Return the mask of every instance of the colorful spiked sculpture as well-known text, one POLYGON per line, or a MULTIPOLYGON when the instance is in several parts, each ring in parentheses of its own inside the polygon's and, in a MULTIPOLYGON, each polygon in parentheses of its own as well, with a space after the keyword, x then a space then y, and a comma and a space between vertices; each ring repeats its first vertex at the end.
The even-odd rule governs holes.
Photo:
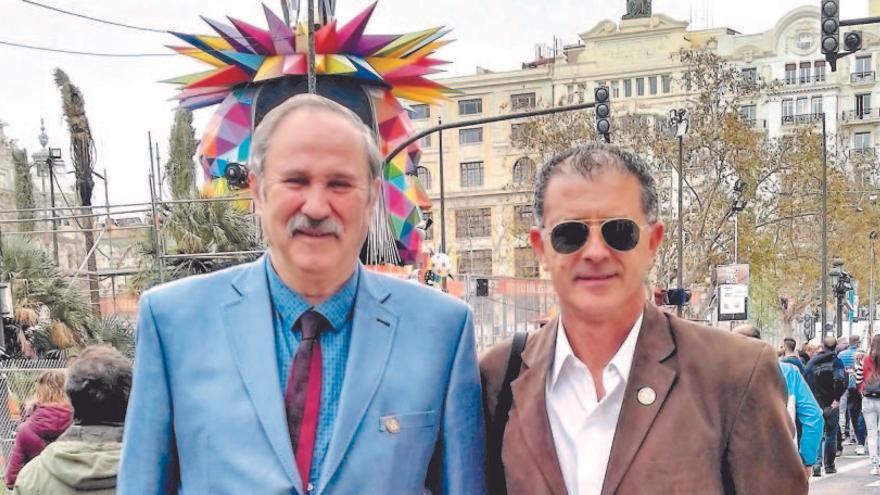
MULTIPOLYGON (((212 66, 211 70, 164 81, 182 86, 177 98, 183 107, 194 109, 220 104, 203 135, 197 154, 211 191, 227 192, 226 176, 228 164, 247 164, 253 130, 267 112, 291 96, 306 91, 308 26, 301 22, 294 30, 264 5, 268 30, 231 18, 230 25, 203 18, 217 35, 172 34, 187 43, 187 47, 171 46, 173 50, 212 66)), ((413 133, 408 114, 398 98, 425 104, 436 103, 454 91, 424 77, 440 71, 436 68, 446 62, 430 57, 435 51, 450 41, 440 39, 449 31, 437 28, 398 35, 365 35, 365 29, 377 4, 373 4, 341 28, 333 18, 314 32, 318 93, 351 108, 377 133, 381 151, 384 156, 413 133)), ((362 258, 367 262, 413 262, 419 254, 420 240, 416 227, 422 220, 421 208, 429 208, 430 202, 415 173, 420 155, 419 144, 414 143, 385 166, 382 208, 374 221, 362 258)))

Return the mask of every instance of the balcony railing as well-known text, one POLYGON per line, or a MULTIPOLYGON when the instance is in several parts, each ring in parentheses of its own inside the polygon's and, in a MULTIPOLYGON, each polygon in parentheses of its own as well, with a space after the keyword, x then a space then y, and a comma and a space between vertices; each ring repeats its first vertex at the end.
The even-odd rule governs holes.
POLYGON ((808 75, 800 74, 786 74, 784 78, 780 80, 786 86, 803 86, 818 83, 822 83, 826 81, 826 76, 824 72, 819 73, 813 73, 808 75))
POLYGON ((867 72, 857 72, 851 74, 851 83, 871 82, 875 81, 875 71, 869 71, 867 72))
POLYGON ((850 158, 860 158, 871 159, 875 157, 877 153, 874 147, 869 146, 867 147, 863 147, 853 148, 849 151, 850 155, 850 158))
POLYGON ((844 123, 854 123, 862 121, 875 120, 880 118, 880 112, 876 109, 864 109, 860 110, 850 110, 843 112, 842 119, 844 123))
POLYGON ((821 122, 822 118, 822 113, 813 113, 811 114, 789 115, 784 115, 782 118, 782 125, 784 126, 801 125, 814 123, 821 122))
POLYGON ((748 126, 753 129, 762 129, 767 130, 767 121, 764 119, 750 119, 746 118, 745 121, 748 126))

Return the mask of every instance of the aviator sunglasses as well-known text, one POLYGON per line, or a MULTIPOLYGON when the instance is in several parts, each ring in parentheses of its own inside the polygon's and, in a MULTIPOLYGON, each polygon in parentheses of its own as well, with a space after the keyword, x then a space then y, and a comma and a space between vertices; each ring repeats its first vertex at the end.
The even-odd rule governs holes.
POLYGON ((629 251, 636 247, 639 243, 642 226, 638 225, 635 221, 625 218, 613 218, 604 220, 566 220, 555 225, 550 232, 550 239, 553 249, 560 254, 571 254, 581 249, 587 242, 591 228, 589 224, 598 224, 604 241, 609 248, 621 252, 629 251))

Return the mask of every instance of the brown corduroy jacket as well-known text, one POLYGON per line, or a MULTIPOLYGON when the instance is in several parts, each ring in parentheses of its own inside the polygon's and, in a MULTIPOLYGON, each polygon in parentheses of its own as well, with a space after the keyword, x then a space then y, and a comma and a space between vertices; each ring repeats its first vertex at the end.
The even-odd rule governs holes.
MULTIPOLYGON (((808 482, 792 436, 793 427, 786 410, 786 389, 773 350, 766 344, 676 318, 648 303, 645 310, 601 494, 807 494, 808 482), (638 402, 638 390, 649 386, 656 394, 656 400, 648 406, 638 402)), ((555 319, 529 337, 522 357, 523 363, 518 378, 512 382, 513 402, 504 436, 502 454, 509 495, 567 494, 555 449, 545 401, 545 386, 555 348, 557 323, 555 319)), ((510 340, 487 351, 480 360, 486 406, 489 432, 510 352, 510 340)), ((497 493, 498 486, 489 486, 489 494, 497 493)))

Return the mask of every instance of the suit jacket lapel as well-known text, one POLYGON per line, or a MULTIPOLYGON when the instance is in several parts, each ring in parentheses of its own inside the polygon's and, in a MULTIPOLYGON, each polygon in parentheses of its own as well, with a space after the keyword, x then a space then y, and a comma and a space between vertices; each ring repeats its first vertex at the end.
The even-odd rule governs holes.
POLYGON ((519 452, 527 453, 527 457, 538 465, 553 493, 563 495, 567 493, 556 451, 546 407, 546 382, 555 345, 558 325, 554 318, 540 331, 530 336, 522 356, 524 368, 519 377, 512 382, 513 405, 508 427, 515 423, 524 439, 528 449, 514 449, 519 452))
POLYGON ((350 446, 356 433, 379 386, 389 359, 399 318, 383 304, 390 297, 390 293, 381 281, 381 276, 369 273, 361 265, 359 287, 354 308, 354 317, 346 371, 338 406, 337 420, 329 447, 322 466, 320 493, 331 482, 350 446))
POLYGON ((224 307, 224 328, 233 357, 257 416, 270 443, 285 471, 297 489, 301 492, 302 483, 294 464, 294 458, 291 446, 277 364, 271 302, 266 278, 265 265, 268 261, 265 255, 244 270, 233 282, 234 293, 224 307))
POLYGON ((647 304, 639 337, 637 342, 630 373, 610 455, 602 492, 606 495, 615 493, 675 382, 677 371, 676 360, 667 360, 674 354, 676 349, 669 322, 665 314, 651 304, 647 304), (638 401, 638 391, 649 386, 656 394, 656 400, 650 405, 644 405, 638 401))

